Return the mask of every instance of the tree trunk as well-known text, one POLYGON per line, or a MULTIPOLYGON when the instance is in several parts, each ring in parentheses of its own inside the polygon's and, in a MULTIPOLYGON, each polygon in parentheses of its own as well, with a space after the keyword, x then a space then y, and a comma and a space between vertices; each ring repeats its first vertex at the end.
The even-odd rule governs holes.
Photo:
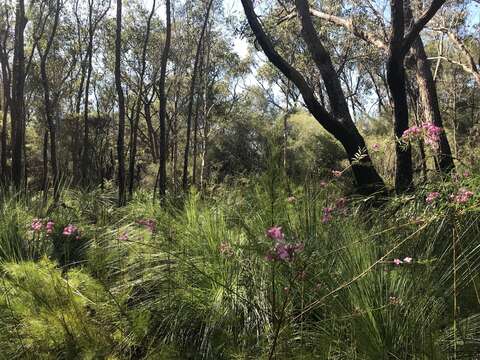
POLYGON ((197 45, 195 58, 193 70, 190 87, 189 100, 187 118, 187 129, 183 169, 182 185, 184 192, 188 187, 188 163, 190 147, 190 142, 192 119, 194 96, 195 87, 198 67, 203 39, 208 22, 211 8, 214 0, 209 0, 207 6, 205 17, 202 27, 199 39, 197 45))
MULTIPOLYGON (((45 116, 47 121, 48 131, 50 135, 50 156, 54 190, 54 198, 57 202, 59 194, 59 179, 58 164, 56 146, 57 143, 56 138, 56 124, 54 120, 54 115, 50 95, 50 84, 48 79, 46 66, 48 57, 56 32, 58 26, 60 10, 61 5, 59 0, 57 0, 56 5, 54 21, 51 33, 47 41, 46 48, 42 54, 41 45, 37 45, 37 49, 40 59, 40 71, 41 83, 43 88, 45 116)), ((48 180, 46 184, 48 185, 48 180)))
POLYGON ((171 15, 170 0, 166 0, 166 35, 164 47, 161 59, 161 67, 159 83, 159 100, 160 104, 159 115, 160 137, 159 142, 159 195, 162 200, 166 196, 166 176, 167 154, 166 114, 167 101, 165 85, 166 81, 166 73, 171 41, 171 15))
POLYGON ((115 49, 115 84, 118 98, 119 120, 117 142, 118 175, 118 206, 124 206, 126 203, 126 189, 125 166, 124 135, 125 137, 125 104, 124 95, 121 83, 121 53, 122 43, 121 39, 122 27, 122 0, 117 0, 116 26, 115 49))
MULTIPOLYGON (((415 57, 416 63, 416 77, 425 120, 432 123, 436 126, 443 128, 442 116, 439 105, 436 86, 432 72, 422 40, 419 35, 412 45, 412 51, 415 57)), ((439 170, 443 173, 448 173, 454 168, 454 164, 450 147, 445 131, 441 131, 438 154, 439 159, 439 170)), ((411 12, 410 6, 407 6, 406 16, 413 20, 411 12)))
POLYGON ((15 37, 14 46, 14 55, 12 75, 12 89, 11 112, 12 130, 13 128, 12 139, 12 178, 15 189, 20 190, 24 177, 24 157, 25 119, 25 103, 24 94, 25 72, 24 39, 24 30, 26 25, 24 0, 17 0, 16 9, 15 37))
MULTIPOLYGON (((132 198, 135 185, 135 171, 138 136, 138 131, 143 95, 145 68, 146 70, 146 59, 152 18, 155 10, 155 0, 152 2, 152 9, 147 20, 146 31, 142 48, 141 63, 141 67, 138 85, 138 94, 134 105, 134 109, 132 141, 130 148, 129 175, 129 185, 128 189, 129 195, 132 198)), ((137 171, 138 174, 137 179, 139 178, 139 172, 137 171)))
POLYGON ((86 74, 84 96, 84 103, 83 122, 84 126, 83 139, 83 147, 81 163, 81 173, 82 185, 85 186, 89 184, 91 180, 89 177, 90 153, 89 134, 89 97, 90 83, 92 71, 93 42, 94 31, 92 23, 92 10, 90 7, 89 14, 89 34, 88 45, 86 51, 86 59, 87 63, 86 68, 86 74))

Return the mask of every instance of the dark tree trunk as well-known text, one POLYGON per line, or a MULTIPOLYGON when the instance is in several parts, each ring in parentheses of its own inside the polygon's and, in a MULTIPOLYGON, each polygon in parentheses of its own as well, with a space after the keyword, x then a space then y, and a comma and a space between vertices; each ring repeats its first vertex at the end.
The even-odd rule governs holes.
POLYGON ((85 186, 90 183, 89 172, 90 157, 89 130, 89 97, 90 83, 92 71, 93 42, 94 32, 92 21, 93 10, 90 6, 89 13, 89 34, 88 43, 86 51, 86 74, 84 94, 84 101, 83 124, 84 125, 83 132, 83 147, 81 163, 81 173, 82 185, 85 186))
POLYGON ((159 103, 160 101, 159 118, 160 133, 159 146, 159 194, 161 199, 165 198, 167 185, 166 178, 167 148, 166 129, 166 113, 167 101, 165 85, 166 83, 166 73, 171 41, 171 15, 170 0, 166 0, 166 35, 164 47, 161 59, 161 67, 159 83, 159 103))
POLYGON ((208 22, 211 8, 214 0, 209 0, 207 6, 205 17, 202 27, 199 39, 197 45, 194 64, 191 81, 190 87, 189 98, 188 110, 187 115, 187 129, 183 169, 182 186, 185 191, 188 187, 188 167, 190 147, 191 128, 192 122, 193 108, 194 96, 198 67, 203 39, 208 22))
POLYGON ((299 0, 296 1, 298 11, 302 24, 302 34, 317 65, 322 73, 328 94, 331 98, 332 113, 328 112, 318 101, 313 90, 307 83, 303 76, 283 58, 277 53, 272 42, 263 29, 255 14, 251 0, 241 0, 248 21, 260 45, 268 58, 292 83, 296 85, 303 97, 306 107, 319 123, 343 145, 349 158, 357 185, 359 193, 370 194, 384 187, 382 180, 371 163, 364 141, 352 121, 346 108, 346 101, 337 78, 329 57, 315 32, 309 13, 308 2, 299 0), (360 158, 358 154, 364 154, 360 158))
MULTIPOLYGON (((404 132, 408 127, 408 106, 406 90, 406 78, 404 62, 406 55, 419 36, 420 32, 428 22, 440 8, 446 0, 433 0, 428 10, 414 23, 410 27, 409 31, 405 36, 405 11, 410 5, 403 0, 390 0, 390 10, 392 22, 387 65, 387 82, 392 98, 394 113, 394 134, 397 139, 401 138, 404 132)), ((403 145, 397 140, 396 147, 396 161, 395 184, 397 193, 402 193, 410 190, 413 185, 413 170, 410 145, 403 145)))
POLYGON ((24 93, 25 71, 24 40, 24 30, 26 25, 24 0, 17 0, 16 9, 15 37, 14 46, 14 55, 12 75, 12 90, 11 111, 11 117, 13 133, 12 134, 12 178, 15 189, 20 190, 24 177, 24 156, 25 118, 25 106, 24 93))
POLYGON ((7 163, 7 126, 8 114, 10 107, 10 75, 8 69, 8 58, 3 56, 4 45, 0 50, 0 56, 2 75, 3 86, 2 97, 0 100, 2 104, 2 125, 0 139, 1 144, 0 149, 1 153, 0 162, 0 183, 6 184, 9 178, 8 174, 7 163))
POLYGON ((122 26, 122 0, 117 0, 116 27, 115 50, 115 82, 118 99, 118 104, 119 120, 117 142, 118 173, 118 206, 124 206, 126 203, 126 188, 125 165, 124 137, 125 129, 125 103, 123 90, 121 84, 121 50, 122 44, 121 40, 122 26))

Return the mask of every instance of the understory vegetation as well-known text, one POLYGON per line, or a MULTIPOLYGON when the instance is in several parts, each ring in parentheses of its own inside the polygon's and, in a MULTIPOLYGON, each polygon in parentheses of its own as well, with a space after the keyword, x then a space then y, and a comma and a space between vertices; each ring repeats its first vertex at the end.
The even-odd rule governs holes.
POLYGON ((480 204, 478 195, 466 191, 480 186, 480 177, 466 173, 451 180, 433 183, 415 193, 387 199, 344 196, 345 186, 343 177, 296 186, 288 183, 281 170, 273 166, 263 175, 201 195, 193 191, 186 197, 166 199, 161 207, 148 191, 138 191, 130 203, 121 209, 116 206, 116 193, 107 189, 82 192, 64 189, 59 207, 45 201, 41 195, 27 198, 4 194, 1 204, 0 233, 1 280, 0 289, 1 356, 6 359, 180 359, 187 358, 220 359, 425 359, 474 358, 480 351, 480 295, 479 262, 480 204))

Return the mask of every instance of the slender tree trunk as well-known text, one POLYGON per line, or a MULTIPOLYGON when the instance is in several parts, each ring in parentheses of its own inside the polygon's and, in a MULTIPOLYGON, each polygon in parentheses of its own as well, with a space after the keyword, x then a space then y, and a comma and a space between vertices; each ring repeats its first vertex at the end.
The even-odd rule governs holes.
POLYGON ((56 124, 54 120, 54 113, 52 108, 52 104, 50 96, 50 84, 48 79, 46 66, 47 64, 47 60, 56 32, 58 25, 61 6, 60 1, 57 0, 56 5, 54 21, 53 26, 44 51, 42 52, 40 45, 37 45, 37 49, 40 59, 40 72, 41 82, 43 89, 45 114, 48 128, 48 132, 50 135, 50 156, 54 190, 54 198, 57 202, 59 194, 59 178, 57 154, 56 147, 57 143, 56 138, 56 124))
POLYGON ((10 110, 10 106, 11 96, 10 97, 11 76, 8 61, 8 55, 6 51, 7 38, 6 34, 9 32, 5 30, 4 36, 0 43, 0 62, 2 78, 2 97, 0 100, 2 103, 2 125, 0 139, 1 144, 0 147, 1 154, 0 161, 0 183, 6 184, 9 178, 7 163, 8 154, 7 153, 7 140, 8 114, 10 110))
POLYGON ((156 163, 158 159, 158 145, 157 145, 155 132, 152 121, 151 108, 151 103, 149 102, 144 102, 144 106, 145 120, 147 125, 149 144, 152 157, 153 161, 156 163))
POLYGON ((132 197, 135 184, 135 170, 137 146, 137 139, 139 122, 141 110, 141 106, 143 97, 144 82, 144 78, 146 67, 146 59, 149 39, 150 35, 151 21, 154 14, 156 1, 154 0, 152 4, 152 8, 147 21, 146 31, 142 48, 140 78, 139 78, 137 98, 134 105, 135 111, 133 122, 133 133, 129 163, 129 189, 128 187, 129 196, 132 197))
POLYGON ((48 136, 48 132, 47 128, 44 129, 43 146, 43 159, 42 180, 42 188, 44 195, 44 200, 48 199, 47 198, 48 186, 48 136))
POLYGON ((159 195, 161 199, 165 198, 167 185, 166 178, 167 152, 166 115, 167 99, 165 86, 166 82, 166 73, 171 41, 171 13, 170 0, 166 0, 166 35, 164 47, 161 59, 161 66, 159 84, 159 100, 160 104, 159 117, 160 134, 159 145, 159 195))
POLYGON ((117 140, 118 177, 118 206, 124 206, 126 203, 126 189, 125 166, 125 153, 124 149, 125 125, 125 104, 124 95, 121 83, 121 53, 122 43, 121 39, 122 27, 122 0, 117 0, 116 27, 115 50, 115 83, 118 100, 118 106, 119 120, 117 140))
POLYGON ((24 94, 25 72, 24 37, 24 30, 26 25, 24 0, 17 0, 16 9, 15 37, 14 46, 14 54, 12 78, 12 90, 11 113, 11 118, 13 131, 12 136, 12 178, 15 189, 20 190, 24 179, 24 149, 25 127, 25 105, 24 94))
POLYGON ((190 146, 191 127, 192 119, 194 96, 197 73, 203 39, 207 26, 209 18, 210 12, 213 2, 213 0, 208 0, 206 12, 199 39, 197 45, 195 58, 191 81, 190 88, 188 109, 187 116, 187 129, 183 168, 182 187, 184 191, 188 189, 188 169, 190 146))
POLYGON ((84 96, 84 103, 83 122, 84 126, 83 139, 83 147, 81 165, 81 171, 82 185, 84 186, 88 185, 92 181, 89 177, 90 154, 89 125, 89 99, 90 83, 92 71, 93 42, 94 31, 92 21, 92 8, 89 11, 89 34, 88 45, 86 51, 86 59, 87 63, 86 68, 86 74, 84 96))
POLYGON ((9 178, 8 174, 7 163, 7 126, 9 107, 9 95, 10 89, 9 80, 6 76, 6 71, 3 71, 3 63, 2 66, 3 91, 1 100, 3 105, 2 110, 2 116, 1 141, 1 145, 0 149, 1 153, 0 164, 0 183, 6 184, 9 178))

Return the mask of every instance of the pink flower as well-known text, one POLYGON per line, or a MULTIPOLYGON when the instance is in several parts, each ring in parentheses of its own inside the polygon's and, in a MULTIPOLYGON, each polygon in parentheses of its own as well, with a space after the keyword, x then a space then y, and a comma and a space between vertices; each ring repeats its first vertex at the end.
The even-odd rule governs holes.
POLYGON ((69 236, 75 234, 78 230, 76 226, 71 224, 69 224, 69 225, 65 227, 63 231, 63 235, 69 236))
POLYGON ((149 229, 149 231, 154 232, 156 229, 156 221, 152 219, 140 219, 142 220, 137 220, 137 223, 144 226, 145 227, 149 229))
POLYGON ((287 202, 290 203, 295 203, 297 199, 293 196, 291 196, 287 198, 287 202))
POLYGON ((459 204, 462 204, 468 202, 474 194, 473 192, 463 188, 460 188, 456 195, 452 194, 450 197, 454 200, 453 201, 459 204))
POLYGON ((404 263, 408 263, 408 264, 412 262, 413 259, 410 257, 405 257, 403 260, 404 263))
POLYGON ((393 260, 393 263, 398 266, 402 264, 403 263, 400 259, 396 258, 393 260))
POLYGON ((333 208, 329 207, 325 207, 323 210, 322 224, 323 222, 324 224, 330 222, 332 219, 332 214, 333 208))
POLYGON ((341 177, 342 173, 342 171, 334 170, 332 170, 332 175, 337 178, 341 177))
POLYGON ((35 232, 40 232, 43 227, 43 225, 40 219, 35 218, 34 220, 33 218, 31 225, 31 229, 35 232))
POLYGON ((375 143, 372 145, 372 149, 375 151, 379 151, 380 149, 380 145, 377 143, 375 143))
POLYGON ((469 173, 471 172, 465 171, 463 173, 463 177, 470 177, 471 174, 469 173))
POLYGON ((438 149, 440 139, 440 135, 444 129, 437 126, 430 122, 425 122, 418 126, 414 125, 403 132, 402 138, 406 141, 410 141, 414 139, 418 139, 422 137, 425 139, 425 143, 429 145, 434 149, 438 149))
POLYGON ((284 238, 284 233, 282 232, 282 228, 278 226, 273 226, 266 231, 266 236, 274 240, 278 240, 276 241, 283 240, 284 238))
POLYGON ((438 192, 430 192, 427 196, 425 201, 430 204, 431 203, 440 196, 440 193, 438 192))
POLYGON ((341 197, 336 200, 335 207, 337 209, 341 209, 345 208, 345 207, 347 203, 347 199, 345 197, 341 197))
POLYGON ((124 232, 120 235, 119 235, 117 239, 121 241, 125 241, 129 240, 129 237, 127 232, 126 231, 124 232))
POLYGON ((329 184, 325 181, 324 180, 320 181, 320 187, 322 187, 322 188, 327 186, 329 184))
POLYGON ((221 254, 226 256, 230 256, 234 255, 234 252, 232 248, 229 243, 225 242, 222 242, 219 247, 219 250, 221 254))
POLYGON ((53 232, 55 223, 51 220, 49 220, 46 225, 46 230, 47 234, 51 234, 53 232))

